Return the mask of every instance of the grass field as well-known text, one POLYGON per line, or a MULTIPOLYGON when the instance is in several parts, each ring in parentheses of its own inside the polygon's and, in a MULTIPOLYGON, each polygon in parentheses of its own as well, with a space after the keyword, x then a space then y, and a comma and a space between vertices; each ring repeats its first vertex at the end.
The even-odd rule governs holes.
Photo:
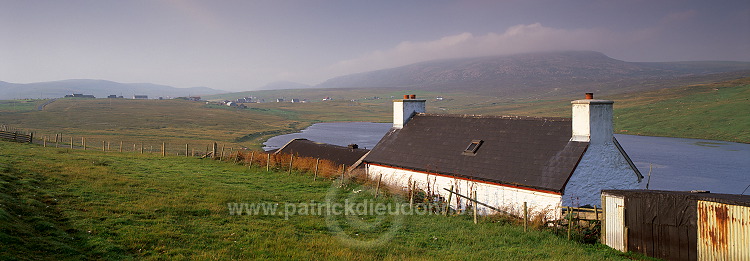
POLYGON ((25 112, 32 111, 36 110, 38 105, 42 104, 45 100, 0 100, 0 112, 25 112))
MULTIPOLYGON (((476 226, 468 216, 446 217, 438 215, 405 216, 400 227, 382 244, 368 247, 351 245, 330 230, 325 216, 307 215, 282 216, 276 215, 237 216, 229 214, 227 204, 233 202, 286 203, 322 202, 334 187, 340 194, 334 201, 372 199, 371 189, 354 185, 337 188, 331 179, 312 180, 311 174, 275 172, 212 160, 173 156, 169 157, 130 153, 109 153, 41 147, 37 145, 0 142, 0 259, 40 260, 93 259, 238 259, 261 258, 267 259, 410 260, 441 259, 565 260, 574 257, 578 260, 617 260, 643 257, 623 254, 601 245, 580 244, 557 236, 546 230, 532 230, 524 234, 523 228, 497 219, 483 220, 476 226)), ((395 219, 386 219, 381 225, 371 226, 356 225, 360 221, 378 218, 366 215, 347 221, 355 225, 342 225, 341 233, 350 237, 373 239, 386 232, 395 219)), ((394 197, 380 197, 377 202, 399 201, 394 197)))

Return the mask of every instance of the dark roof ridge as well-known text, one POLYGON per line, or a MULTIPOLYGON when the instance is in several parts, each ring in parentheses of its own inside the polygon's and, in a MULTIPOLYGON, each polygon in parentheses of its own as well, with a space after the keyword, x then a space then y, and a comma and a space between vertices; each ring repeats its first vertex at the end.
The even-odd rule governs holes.
POLYGON ((475 118, 500 119, 523 120, 535 120, 558 121, 572 121, 572 118, 554 117, 549 117, 527 116, 502 115, 486 115, 464 114, 449 114, 427 113, 418 113, 414 116, 426 116, 445 117, 468 118, 475 118))

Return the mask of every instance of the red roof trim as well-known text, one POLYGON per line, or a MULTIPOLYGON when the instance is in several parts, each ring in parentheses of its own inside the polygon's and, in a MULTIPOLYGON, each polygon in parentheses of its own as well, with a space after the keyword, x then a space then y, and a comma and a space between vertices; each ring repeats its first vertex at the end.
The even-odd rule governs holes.
POLYGON ((548 190, 544 190, 512 185, 499 183, 480 180, 466 178, 436 173, 418 170, 404 168, 400 167, 385 165, 374 163, 368 162, 364 162, 369 165, 373 165, 383 167, 391 168, 409 171, 422 173, 432 175, 465 180, 475 182, 488 184, 519 189, 546 193, 558 195, 563 195, 559 192, 557 192, 548 190))

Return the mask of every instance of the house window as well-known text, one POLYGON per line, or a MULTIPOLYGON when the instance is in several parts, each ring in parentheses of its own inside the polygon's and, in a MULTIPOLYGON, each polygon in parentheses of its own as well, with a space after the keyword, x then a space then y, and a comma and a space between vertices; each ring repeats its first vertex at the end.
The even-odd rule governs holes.
POLYGON ((471 142, 463 152, 462 155, 466 155, 471 156, 476 155, 477 152, 480 146, 482 145, 483 141, 484 140, 472 140, 471 142))

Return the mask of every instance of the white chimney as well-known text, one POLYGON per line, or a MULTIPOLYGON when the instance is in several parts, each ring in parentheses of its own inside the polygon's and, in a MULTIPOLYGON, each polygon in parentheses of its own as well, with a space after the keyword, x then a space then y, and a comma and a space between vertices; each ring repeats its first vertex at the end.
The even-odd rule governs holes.
POLYGON ((586 93, 586 99, 572 101, 572 137, 570 141, 589 142, 593 145, 599 144, 612 143, 613 133, 613 101, 607 100, 597 100, 593 99, 593 93, 586 93))
POLYGON ((416 95, 412 94, 413 95, 404 95, 404 99, 394 100, 393 128, 401 129, 410 119, 414 114, 419 113, 426 113, 426 100, 420 99, 416 99, 416 95))

